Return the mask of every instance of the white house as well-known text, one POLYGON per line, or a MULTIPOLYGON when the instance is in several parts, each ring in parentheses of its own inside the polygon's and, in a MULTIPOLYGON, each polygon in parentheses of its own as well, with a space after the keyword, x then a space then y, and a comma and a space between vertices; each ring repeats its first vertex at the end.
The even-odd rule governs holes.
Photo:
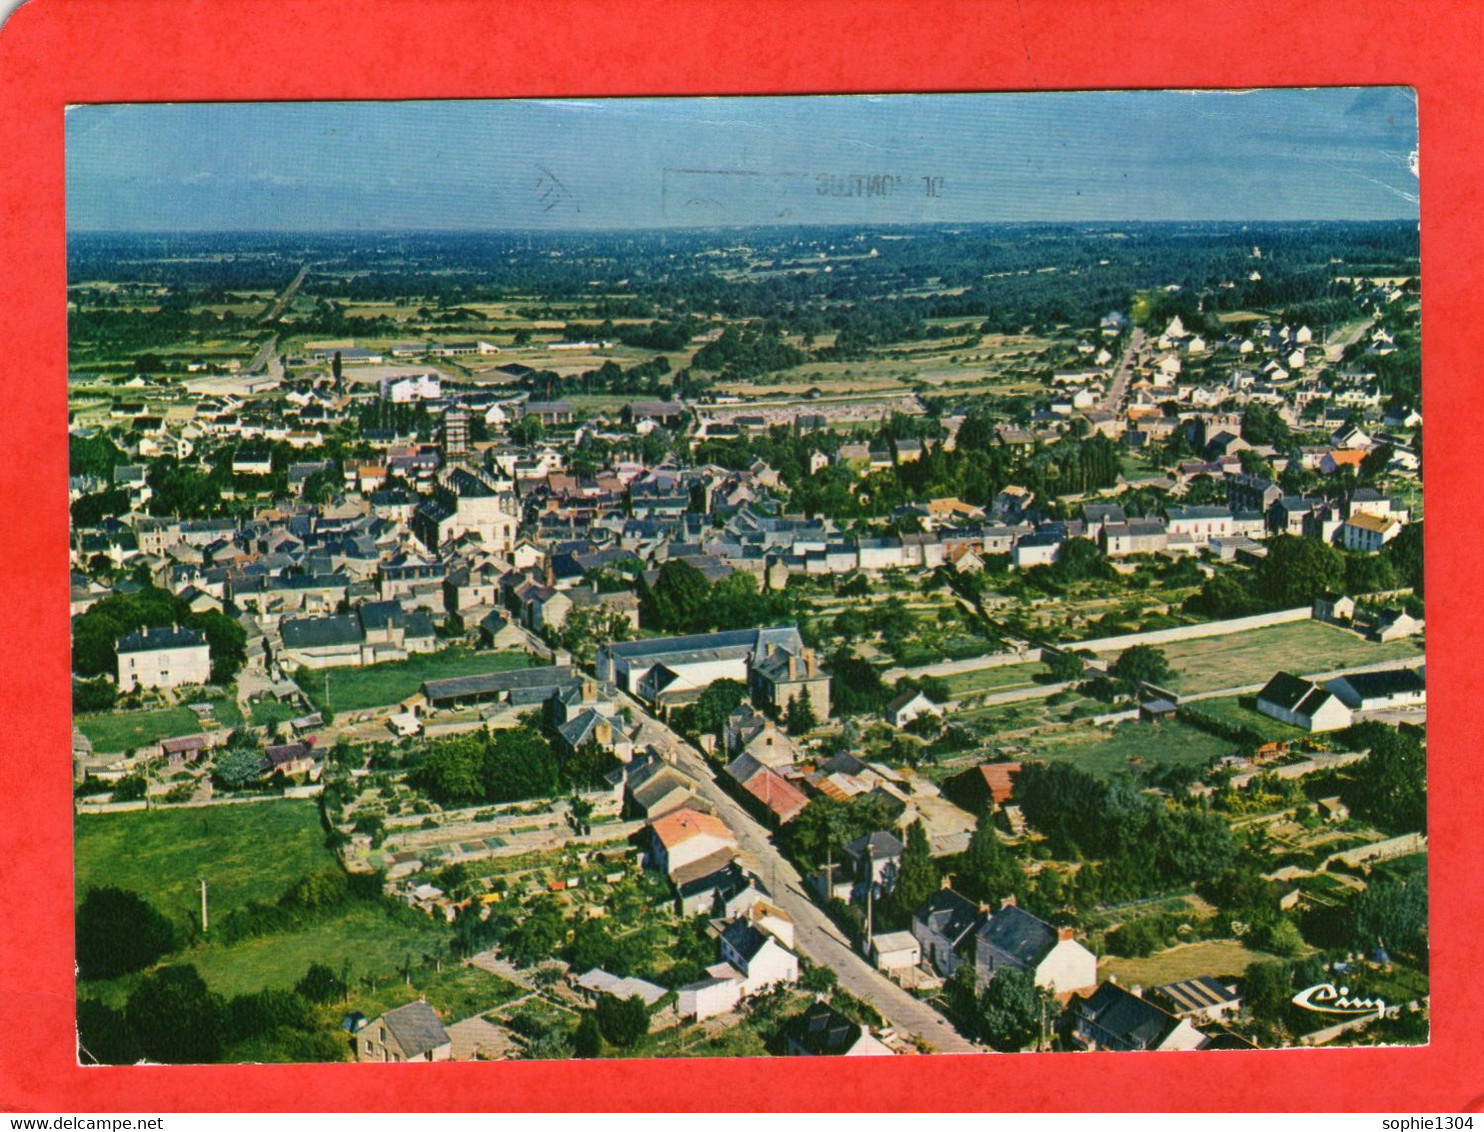
POLYGON ((1095 986, 1097 982, 1097 959, 1095 954, 1074 939, 1071 928, 1055 928, 1017 906, 1014 897, 1010 897, 984 921, 975 934, 975 971, 980 982, 989 982, 1001 970, 1010 967, 1030 974, 1036 986, 1056 994, 1095 986))
POLYGON ((117 660, 117 681, 121 692, 129 692, 139 687, 165 688, 208 683, 210 678, 210 649, 201 633, 179 626, 138 629, 119 639, 116 646, 117 660))
POLYGON ((1306 679, 1284 672, 1278 672, 1258 694, 1257 707, 1260 712, 1311 732, 1335 730, 1349 726, 1353 721, 1351 710, 1332 692, 1306 679))
POLYGON ((799 975, 798 958, 773 936, 761 930, 746 918, 731 921, 722 932, 720 939, 721 960, 736 969, 742 977, 741 994, 750 995, 775 984, 797 982, 799 975))
POLYGON ((1377 552, 1388 542, 1401 533, 1403 525, 1397 518, 1390 516, 1380 516, 1365 512, 1356 512, 1341 527, 1341 540, 1346 549, 1367 553, 1377 552))
POLYGON ((915 968, 921 963, 921 945, 909 930, 889 933, 880 933, 872 937, 871 952, 872 960, 876 968, 890 973, 915 968))
POLYGON ((384 379, 379 386, 382 399, 397 404, 411 403, 422 400, 434 400, 442 395, 440 375, 433 372, 411 374, 403 377, 384 379))
POLYGON ((1327 681, 1326 688, 1340 698, 1352 711, 1372 711, 1419 706, 1426 704, 1425 669, 1398 668, 1384 671, 1351 673, 1327 681))
POLYGON ((891 701, 886 708, 886 720, 893 727, 904 727, 920 716, 926 714, 940 714, 940 707, 920 691, 905 691, 891 701))
POLYGON ((364 1062, 446 1061, 452 1058, 452 1040, 427 1001, 420 1000, 389 1011, 360 1030, 356 1038, 357 1059, 364 1062))
POLYGON ((729 1012, 741 1001, 743 980, 740 974, 727 963, 719 963, 708 969, 706 978, 678 988, 677 1012, 681 1017, 694 1018, 698 1021, 729 1012))

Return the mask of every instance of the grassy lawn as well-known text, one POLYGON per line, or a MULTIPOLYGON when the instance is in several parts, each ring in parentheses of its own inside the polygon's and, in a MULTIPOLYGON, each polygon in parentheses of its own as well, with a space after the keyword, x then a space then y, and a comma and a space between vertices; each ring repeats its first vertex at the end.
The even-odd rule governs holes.
MULTIPOLYGON (((325 848, 316 806, 310 801, 290 800, 192 810, 141 811, 78 817, 75 824, 76 889, 79 895, 91 886, 112 885, 138 892, 179 925, 195 924, 199 908, 198 877, 208 880, 212 923, 217 924, 249 900, 274 902, 296 878, 336 866, 333 855, 325 848)), ((419 968, 425 955, 446 954, 447 928, 427 916, 360 900, 353 900, 296 928, 232 942, 210 937, 169 957, 168 962, 193 964, 214 991, 229 996, 266 988, 292 986, 314 961, 338 970, 348 961, 352 977, 394 981, 398 994, 406 985, 398 976, 405 962, 419 968)), ((503 981, 482 972, 466 977, 457 966, 437 977, 413 975, 412 998, 420 980, 437 984, 451 1006, 470 997, 511 995, 503 981)), ((137 974, 114 980, 84 984, 85 993, 119 1002, 142 976, 137 974)))
POLYGON ((1083 724, 1029 736, 1022 741, 1035 751, 1035 757, 1049 761, 1067 761, 1090 773, 1107 776, 1127 768, 1131 758, 1138 758, 1147 764, 1202 764, 1233 749, 1232 743, 1176 721, 1168 721, 1155 725, 1130 721, 1103 728, 1083 724))
MULTIPOLYGON (((477 967, 461 965, 455 961, 446 964, 441 972, 426 969, 413 971, 410 983, 399 978, 385 987, 374 990, 361 989, 352 992, 347 1010, 358 1010, 372 1018, 424 995, 446 1024, 492 1011, 528 993, 518 985, 477 967)), ((375 973, 377 977, 387 974, 395 975, 403 957, 403 952, 383 945, 377 947, 377 954, 389 960, 391 965, 375 973)), ((428 937, 406 938, 405 946, 422 948, 410 953, 414 960, 431 947, 428 937)), ((353 967, 359 969, 357 958, 350 956, 353 967)))
MULTIPOLYGON (((139 711, 115 711, 75 717, 75 724, 91 741, 98 752, 117 752, 149 745, 166 738, 195 733, 203 730, 203 725, 194 712, 183 706, 139 711)), ((214 718, 218 727, 236 728, 243 722, 241 714, 231 696, 221 696, 210 701, 215 707, 214 718)))
POLYGON ((1301 728, 1288 724, 1257 711, 1254 706, 1243 706, 1243 699, 1255 705, 1255 697, 1232 697, 1209 698, 1190 703, 1190 708, 1235 724, 1250 727, 1262 734, 1265 741, 1289 741, 1302 738, 1308 734, 1301 728))
POLYGON ((497 672, 526 667, 532 662, 523 652, 478 652, 453 647, 435 653, 416 655, 405 660, 363 667, 342 667, 304 671, 296 676, 296 682, 321 710, 345 712, 392 705, 417 692, 423 682, 432 679, 497 672), (325 689, 327 680, 329 684, 328 703, 325 689))
POLYGON ((1379 643, 1368 641, 1346 630, 1313 621, 1302 621, 1284 625, 1271 626, 1229 635, 1159 645, 1175 674, 1171 682, 1175 691, 1192 692, 1263 683, 1280 670, 1306 674, 1411 657, 1423 652, 1423 641, 1416 639, 1379 643))
POLYGON ((276 723, 285 723, 302 715, 302 710, 290 704, 270 699, 264 699, 251 704, 250 722, 254 726, 270 726, 276 723))
POLYGON ((1035 686, 1034 677, 1048 671, 1040 661, 959 672, 944 678, 955 697, 971 693, 997 692, 1018 688, 1035 686))
POLYGON ((90 886, 112 885, 138 892, 175 920, 195 920, 199 907, 198 877, 208 881, 213 919, 250 899, 275 901, 294 879, 335 865, 335 858, 325 847, 316 805, 310 800, 285 800, 199 809, 172 809, 84 815, 75 818, 75 886, 79 895, 90 886))
MULTIPOLYGON (((395 915, 373 904, 353 901, 340 910, 291 931, 275 932, 231 943, 205 942, 175 953, 161 962, 193 965, 212 991, 228 997, 265 989, 291 989, 313 963, 325 964, 339 974, 347 965, 352 981, 370 978, 383 985, 369 991, 362 986, 352 993, 352 1009, 361 1009, 361 998, 374 1007, 384 995, 390 1007, 417 998, 421 976, 415 969, 411 988, 400 977, 405 960, 419 965, 424 955, 446 954, 446 932, 429 917, 395 915)), ((115 979, 80 983, 83 993, 117 1005, 145 974, 141 972, 115 979)), ((494 984, 509 986, 495 976, 487 976, 494 984)))
POLYGON ((1250 949, 1237 940, 1210 940, 1177 946, 1144 958, 1103 957, 1099 964, 1099 975, 1102 979, 1114 974, 1126 986, 1140 985, 1147 988, 1202 975, 1241 976, 1251 964, 1275 958, 1268 954, 1250 949))

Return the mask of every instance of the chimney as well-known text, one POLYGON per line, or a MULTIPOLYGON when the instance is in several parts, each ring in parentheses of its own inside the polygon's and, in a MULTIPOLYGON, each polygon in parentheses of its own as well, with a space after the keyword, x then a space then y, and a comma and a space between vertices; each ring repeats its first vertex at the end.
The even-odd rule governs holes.
POLYGON ((1074 930, 1070 927, 1062 927, 1058 929, 1058 941, 1071 941, 1074 937, 1074 930))
POLYGON ((597 685, 596 681, 590 680, 582 680, 581 693, 584 702, 590 702, 597 700, 597 685))
POLYGON ((1017 899, 1013 894, 1002 899, 1000 903, 1000 908, 1014 907, 1018 906, 1017 899))

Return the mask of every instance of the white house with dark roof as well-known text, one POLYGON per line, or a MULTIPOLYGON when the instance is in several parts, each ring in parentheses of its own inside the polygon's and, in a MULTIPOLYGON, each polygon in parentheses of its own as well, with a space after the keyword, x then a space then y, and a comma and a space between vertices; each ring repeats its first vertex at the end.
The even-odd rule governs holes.
POLYGON ((425 1000, 419 1000, 387 1012, 361 1029, 356 1037, 357 1059, 364 1062, 446 1061, 452 1059, 452 1040, 437 1015, 425 1000))
POLYGON ((165 688, 208 683, 210 678, 210 653, 205 638, 193 630, 175 625, 168 627, 142 628, 120 638, 116 644, 117 662, 117 679, 120 691, 126 693, 138 688, 165 688))
POLYGON ((799 975, 798 958, 774 936, 764 931, 744 917, 729 922, 720 935, 720 953, 722 962, 728 964, 742 976, 742 995, 750 995, 775 984, 797 982, 799 975))
POLYGON ((1013 897, 1008 897, 1000 908, 988 916, 975 933, 975 971, 979 982, 989 982, 1001 969, 1012 968, 1029 974, 1036 985, 1053 993, 1063 993, 1097 985, 1097 956, 1074 938, 1071 928, 1056 928, 1019 907, 1013 897))
POLYGON ((1324 686, 1354 712, 1367 712, 1421 706, 1426 704, 1425 670, 1401 667, 1382 671, 1348 673, 1328 681, 1324 686))
POLYGON ((1278 672, 1258 694, 1257 709, 1264 714, 1311 732, 1336 730, 1349 726, 1353 721, 1351 710, 1331 691, 1311 681, 1286 672, 1278 672))

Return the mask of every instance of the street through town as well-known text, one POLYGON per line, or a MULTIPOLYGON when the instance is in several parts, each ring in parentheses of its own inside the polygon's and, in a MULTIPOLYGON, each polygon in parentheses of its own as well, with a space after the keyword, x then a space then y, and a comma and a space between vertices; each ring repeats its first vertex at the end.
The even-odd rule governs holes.
POLYGON ((797 950, 818 964, 833 969, 842 988, 872 1005, 899 1035, 919 1038, 936 1053, 982 1053, 960 1034, 938 1012, 883 976, 858 955, 823 910, 804 894, 800 874, 772 843, 767 831, 724 790, 696 750, 629 697, 621 697, 641 724, 641 739, 696 781, 697 788, 737 837, 743 853, 743 864, 752 869, 773 895, 774 900, 794 921, 797 950))

